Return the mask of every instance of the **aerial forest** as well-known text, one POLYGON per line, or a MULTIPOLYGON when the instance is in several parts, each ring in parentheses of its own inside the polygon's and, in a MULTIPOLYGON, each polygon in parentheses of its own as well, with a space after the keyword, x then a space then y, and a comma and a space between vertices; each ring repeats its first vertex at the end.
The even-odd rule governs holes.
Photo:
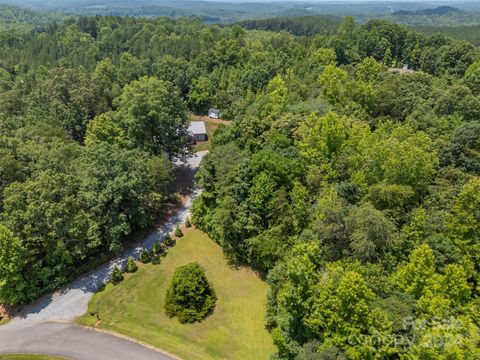
POLYGON ((334 31, 328 21, 326 31, 293 33, 241 27, 208 25, 197 19, 102 17, 77 18, 41 28, 0 32, 0 303, 9 306, 24 305, 61 286, 119 252, 130 237, 155 225, 157 218, 175 201, 169 185, 173 178, 174 160, 187 158, 192 151, 185 146, 191 113, 203 114, 215 106, 232 125, 220 125, 196 178, 203 191, 192 204, 192 223, 220 244, 233 265, 248 265, 258 270, 270 285, 266 325, 278 350, 273 359, 479 359, 480 351, 480 52, 473 44, 437 34, 428 36, 384 20, 372 20, 360 25, 347 16, 334 31))

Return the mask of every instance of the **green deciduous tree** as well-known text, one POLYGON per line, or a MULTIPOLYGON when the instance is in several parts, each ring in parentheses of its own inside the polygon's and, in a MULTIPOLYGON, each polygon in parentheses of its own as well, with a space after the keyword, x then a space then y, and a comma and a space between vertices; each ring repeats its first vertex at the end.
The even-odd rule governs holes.
POLYGON ((368 58, 363 59, 361 63, 358 66, 358 75, 359 79, 367 83, 373 83, 377 81, 382 68, 382 67, 375 59, 371 57, 366 57, 368 58))
POLYGON ((367 358, 375 354, 388 354, 388 345, 381 342, 374 344, 367 339, 389 333, 391 324, 387 320, 386 316, 377 310, 372 310, 372 305, 375 295, 368 287, 361 274, 353 271, 346 271, 341 268, 336 268, 332 266, 319 278, 319 282, 315 287, 317 296, 314 300, 313 309, 306 321, 310 329, 319 338, 324 339, 320 349, 326 349, 333 346, 343 349, 351 359, 367 358))
POLYGON ((409 354, 415 358, 422 359, 435 359, 442 360, 457 359, 461 360, 474 359, 478 358, 480 354, 477 344, 479 340, 478 331, 477 327, 470 319, 462 317, 451 317, 445 320, 435 320, 428 326, 420 326, 416 332, 416 336, 418 336, 418 342, 415 343, 409 354))
POLYGON ((321 86, 323 95, 327 101, 333 104, 339 104, 345 101, 346 84, 348 77, 347 72, 339 68, 332 64, 329 64, 324 70, 322 74, 319 79, 320 86, 321 86))
POLYGON ((428 245, 425 244, 420 246, 411 253, 409 257, 409 262, 398 268, 394 278, 395 281, 404 291, 418 299, 423 295, 424 291, 433 275, 435 274, 434 259, 433 253, 431 249, 428 245))
POLYGON ((90 214, 94 217, 103 241, 109 250, 116 251, 121 250, 121 239, 133 231, 147 227, 152 221, 151 215, 146 207, 146 198, 152 189, 149 181, 147 165, 150 157, 146 154, 138 150, 121 149, 115 146, 110 146, 105 143, 97 146, 87 147, 81 157, 77 170, 78 175, 81 180, 81 197, 90 214))
POLYGON ((480 176, 480 122, 467 122, 454 129, 453 135, 449 142, 441 153, 441 160, 444 165, 453 165, 460 168, 465 171, 472 172, 480 176))
POLYGON ((28 282, 33 291, 43 289, 53 289, 69 279, 70 270, 74 264, 82 260, 93 250, 98 248, 101 244, 101 239, 96 219, 88 212, 80 196, 80 183, 77 177, 48 171, 40 175, 36 178, 20 184, 15 182, 5 190, 4 208, 3 219, 5 224, 21 238, 29 261, 28 282))
POLYGON ((282 357, 289 358, 294 358, 303 343, 307 342, 310 336, 310 330, 306 322, 314 304, 315 292, 315 286, 318 282, 319 273, 323 268, 321 251, 317 243, 311 242, 296 244, 289 257, 269 274, 269 282, 271 286, 269 301, 276 309, 274 313, 270 315, 269 323, 272 328, 272 335, 282 357))
POLYGON ((347 117, 342 117, 333 112, 331 112, 326 115, 321 117, 313 115, 309 117, 301 125, 299 129, 299 135, 302 137, 298 144, 300 153, 309 165, 320 166, 328 166, 330 161, 336 156, 340 154, 350 133, 350 121, 347 117))
POLYGON ((85 139, 85 145, 90 146, 102 143, 103 142, 110 144, 116 144, 122 146, 127 145, 126 135, 121 123, 117 118, 114 113, 110 112, 96 116, 93 120, 88 123, 85 139))
POLYGON ((470 88, 473 94, 478 95, 476 96, 480 95, 480 61, 476 61, 470 65, 466 71, 464 76, 463 79, 464 84, 470 88))
POLYGON ((26 257, 27 253, 20 240, 9 230, 4 226, 0 224, 0 303, 9 306, 21 304, 30 298, 28 284, 24 276, 24 271, 28 261, 26 257))
POLYGON ((350 236, 351 240, 351 246, 354 257, 364 262, 377 260, 383 253, 389 249, 394 239, 395 227, 394 223, 387 218, 384 213, 376 209, 369 203, 365 203, 357 207, 355 207, 350 211, 346 220, 352 232, 350 236))
POLYGON ((212 104, 212 100, 214 91, 214 86, 209 78, 203 76, 193 80, 188 97, 188 101, 190 106, 196 113, 205 114, 207 113, 208 109, 212 104))
POLYGON ((125 86, 120 98, 115 99, 118 115, 126 129, 126 133, 131 146, 140 148, 152 154, 158 155, 164 152, 172 156, 184 153, 187 136, 187 131, 189 120, 186 107, 176 88, 170 83, 165 82, 154 77, 143 77, 125 86))
POLYGON ((276 118, 284 113, 287 108, 289 101, 289 94, 288 89, 283 78, 279 75, 278 75, 270 81, 267 86, 266 103, 263 108, 260 112, 260 117, 267 119, 272 119, 276 118))
POLYGON ((480 204, 480 178, 475 177, 464 185, 461 192, 457 197, 453 208, 453 212, 450 224, 451 229, 453 234, 461 240, 473 245, 473 244, 477 244, 480 237, 480 212, 478 211, 480 204))
POLYGON ((381 127, 371 134, 365 131, 355 131, 351 143, 362 155, 352 154, 349 161, 352 168, 359 168, 359 171, 354 170, 353 176, 357 183, 370 185, 382 181, 388 184, 395 184, 409 186, 418 194, 425 190, 435 173, 438 162, 437 154, 431 151, 431 139, 425 134, 420 132, 414 133, 407 127, 401 126, 389 128, 388 124, 381 127))

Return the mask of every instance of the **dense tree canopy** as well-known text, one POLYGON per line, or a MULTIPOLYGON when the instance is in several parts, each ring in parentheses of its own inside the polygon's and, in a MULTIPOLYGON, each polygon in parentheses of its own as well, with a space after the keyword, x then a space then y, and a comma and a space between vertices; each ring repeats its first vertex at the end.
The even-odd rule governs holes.
MULTIPOLYGON (((172 176, 172 159, 186 155, 185 138, 189 112, 202 113, 217 106, 232 126, 220 126, 196 178, 203 191, 193 204, 193 222, 218 242, 232 262, 254 266, 267 275, 269 286, 267 325, 278 348, 277 359, 358 358, 478 359, 480 240, 480 129, 479 55, 476 46, 441 35, 427 36, 384 20, 372 20, 358 27, 352 17, 345 18, 335 31, 310 35, 308 24, 296 27, 299 37, 285 31, 245 30, 238 26, 207 26, 198 19, 96 17, 73 20, 47 30, 0 34, 0 302, 10 305, 25 303, 65 283, 103 258, 121 250, 125 237, 150 226, 169 200, 168 183, 172 176), (406 63, 411 71, 397 71, 406 63)), ((194 301, 195 311, 186 312, 186 321, 206 309, 194 301)))
MULTIPOLYGON (((478 95, 475 86, 477 48, 440 36, 428 38, 386 21, 372 21, 357 29, 351 19, 345 19, 336 36, 301 38, 315 49, 276 74, 258 94, 247 94, 244 112, 237 113, 233 126, 220 130, 197 178, 205 192, 193 203, 194 222, 220 243, 233 262, 246 263, 268 272, 270 288, 267 325, 278 348, 279 359, 338 358, 358 359, 375 358, 478 358, 478 320, 475 315, 478 277, 478 165, 478 95), (404 74, 387 70, 404 63, 416 71, 404 74)), ((292 51, 298 54, 306 50, 292 43, 292 51)))

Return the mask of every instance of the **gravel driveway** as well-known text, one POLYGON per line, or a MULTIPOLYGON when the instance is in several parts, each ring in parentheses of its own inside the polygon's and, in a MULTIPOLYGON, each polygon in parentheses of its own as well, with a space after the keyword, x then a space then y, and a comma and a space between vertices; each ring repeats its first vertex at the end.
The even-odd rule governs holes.
MULTIPOLYGON (((111 272, 115 266, 124 266, 129 256, 138 259, 141 248, 151 249, 156 241, 162 240, 165 235, 173 232, 177 224, 184 222, 189 215, 189 211, 193 198, 199 193, 199 189, 193 189, 182 207, 171 216, 169 220, 146 237, 132 250, 126 251, 119 257, 79 278, 55 293, 45 296, 34 304, 26 308, 6 325, 0 327, 0 353, 32 353, 30 344, 36 344, 38 351, 45 354, 65 356, 71 359, 87 360, 92 359, 113 359, 117 360, 144 359, 171 359, 171 358, 127 340, 104 334, 72 324, 51 324, 51 322, 67 322, 76 319, 87 311, 88 304, 94 293, 109 280, 111 272), (81 347, 76 346, 72 351, 77 351, 69 355, 59 350, 70 348, 78 340, 77 336, 86 341, 81 347), (144 349, 138 356, 132 356, 130 352, 117 352, 124 347, 131 349, 144 349), (107 353, 90 356, 94 354, 85 347, 89 347, 102 348, 107 353), (52 335, 58 340, 46 341, 47 348, 40 346, 44 340, 50 339, 52 335), (85 352, 85 356, 78 356, 78 351, 85 352), (117 348, 119 343, 124 344, 117 348), (139 356, 146 353, 145 357, 139 356)), ((178 167, 183 167, 183 174, 193 174, 198 168, 200 163, 207 151, 197 153, 185 163, 177 163, 178 167)))

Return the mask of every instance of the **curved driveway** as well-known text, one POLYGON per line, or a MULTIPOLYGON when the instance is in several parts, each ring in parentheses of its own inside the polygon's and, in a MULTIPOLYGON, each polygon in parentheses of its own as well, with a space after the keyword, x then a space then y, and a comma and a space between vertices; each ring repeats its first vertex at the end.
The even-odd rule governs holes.
MULTIPOLYGON (((135 249, 125 252, 119 257, 74 281, 57 292, 44 297, 34 304, 26 308, 6 325, 0 327, 0 354, 13 353, 40 353, 50 355, 64 356, 70 359, 91 360, 112 359, 116 360, 149 359, 171 359, 173 358, 127 340, 64 322, 74 320, 86 312, 90 299, 97 290, 109 280, 111 272, 115 266, 124 266, 130 255, 137 259, 142 248, 151 249, 156 241, 162 240, 165 235, 173 232, 177 224, 184 222, 188 215, 192 200, 199 193, 198 189, 193 189, 182 207, 170 217, 168 221, 149 235, 139 243, 135 249)), ((203 151, 198 153, 186 162, 177 164, 183 171, 184 176, 191 176, 195 173, 207 151, 203 151)))

